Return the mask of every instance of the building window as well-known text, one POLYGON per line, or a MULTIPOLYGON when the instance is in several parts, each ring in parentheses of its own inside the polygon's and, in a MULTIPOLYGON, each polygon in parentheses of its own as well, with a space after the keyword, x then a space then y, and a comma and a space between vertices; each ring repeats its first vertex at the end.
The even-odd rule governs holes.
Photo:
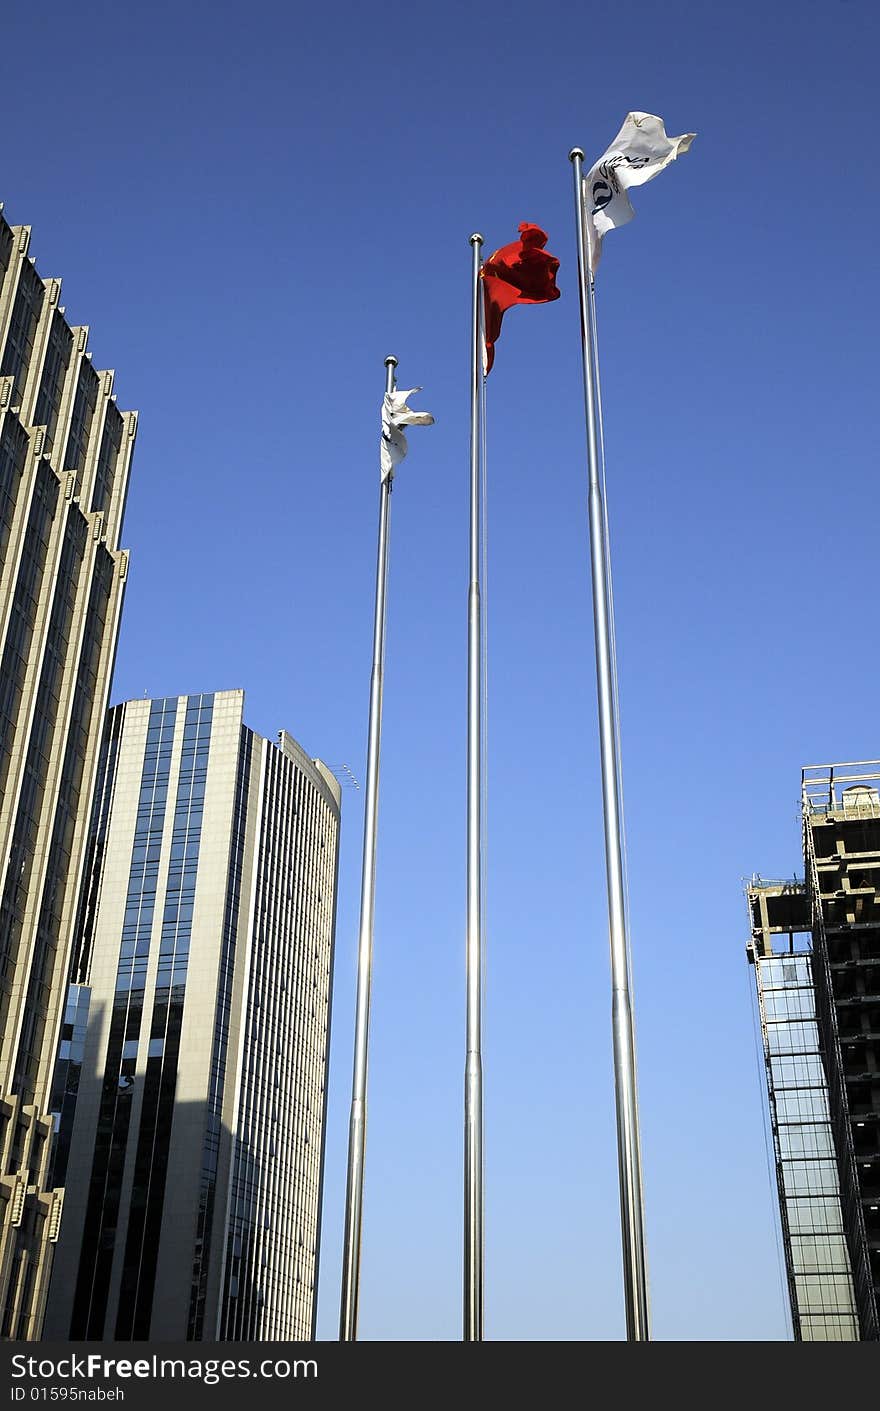
POLYGON ((26 261, 22 268, 7 339, 0 362, 0 376, 12 376, 14 380, 12 404, 20 406, 33 349, 35 336, 45 293, 44 286, 33 265, 26 261))

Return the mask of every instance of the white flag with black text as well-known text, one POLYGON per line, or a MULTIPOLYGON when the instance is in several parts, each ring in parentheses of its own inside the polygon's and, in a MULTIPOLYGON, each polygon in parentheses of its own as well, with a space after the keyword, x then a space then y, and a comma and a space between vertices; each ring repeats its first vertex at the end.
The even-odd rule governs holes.
POLYGON ((411 409, 407 404, 408 398, 423 389, 418 387, 405 390, 396 390, 385 394, 382 409, 381 458, 381 481, 394 473, 395 468, 407 454, 407 442, 403 428, 412 425, 429 425, 434 423, 434 418, 430 413, 411 409))
POLYGON ((642 112, 630 112, 613 142, 584 178, 583 191, 585 218, 590 249, 590 265, 594 273, 599 261, 602 238, 610 230, 628 223, 635 213, 627 195, 627 188, 643 184, 653 178, 681 153, 688 150, 696 134, 690 133, 668 138, 662 118, 642 112))

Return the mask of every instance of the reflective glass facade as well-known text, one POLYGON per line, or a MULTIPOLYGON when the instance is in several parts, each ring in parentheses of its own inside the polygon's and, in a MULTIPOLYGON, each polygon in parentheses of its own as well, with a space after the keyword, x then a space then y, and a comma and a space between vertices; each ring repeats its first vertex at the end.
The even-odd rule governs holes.
POLYGON ((253 933, 248 975, 249 989, 223 1275, 219 1335, 229 1340, 306 1339, 313 1335, 318 1270, 330 987, 326 926, 335 893, 337 858, 336 821, 321 780, 308 770, 300 748, 286 736, 285 748, 266 750, 261 785, 261 830, 256 862, 253 933))
POLYGON ((68 998, 62 1026, 50 1105, 53 1116, 54 1139, 52 1144, 49 1182, 54 1187, 63 1187, 66 1171, 76 1101, 83 1059, 87 1027, 90 993, 87 987, 72 984, 68 991, 68 998))
POLYGON ((853 1341, 859 1338, 849 1257, 844 1232, 839 1178, 829 1117, 828 1088, 817 1021, 811 954, 804 951, 755 958, 755 972, 764 1043, 781 1212, 795 1336, 801 1341, 853 1341))

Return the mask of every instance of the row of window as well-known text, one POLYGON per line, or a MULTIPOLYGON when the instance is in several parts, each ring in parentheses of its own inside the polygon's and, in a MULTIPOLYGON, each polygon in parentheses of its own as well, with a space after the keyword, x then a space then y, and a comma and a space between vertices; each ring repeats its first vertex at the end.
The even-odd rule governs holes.
MULTIPOLYGON (((326 809, 305 774, 280 752, 269 751, 261 810, 266 821, 258 859, 258 925, 252 952, 244 1070, 240 1082, 240 1109, 234 1163, 230 1248, 225 1271, 220 1336, 233 1339, 285 1335, 310 1329, 313 1288, 294 1268, 295 1253, 281 1209, 299 1223, 317 1208, 317 1181, 310 1179, 310 1169, 320 1164, 320 1143, 309 1144, 306 1116, 296 1098, 309 1078, 301 1056, 311 1049, 311 1029, 326 1026, 310 1024, 302 980, 313 975, 317 934, 323 942, 327 919, 315 908, 310 869, 301 860, 314 856, 326 809), (278 1063, 274 1035, 285 1032, 285 1062, 278 1063), (292 929, 286 919, 295 914, 299 924, 292 929)), ((323 1048, 316 1060, 323 1065, 323 1048)))
MULTIPOLYGON (((16 1058, 17 1090, 30 1092, 36 1079, 44 1039, 68 882, 70 877, 74 834, 79 813, 82 781, 90 742, 97 694, 97 681, 104 644, 114 576, 113 560, 102 547, 95 558, 71 706, 66 725, 67 739, 57 788, 55 812, 50 838, 25 1007, 25 1017, 16 1058)), ((84 543, 84 525, 77 515, 79 545, 84 543)))
POLYGON ((175 831, 184 827, 182 866, 176 866, 167 878, 150 1035, 158 1050, 148 1061, 131 1193, 129 1222, 123 1259, 115 1335, 116 1339, 149 1338, 176 1090, 177 1062, 184 1011, 184 1001, 205 787, 213 716, 213 695, 188 698, 184 726, 195 746, 181 752, 173 821, 175 831))
POLYGON ((762 990, 813 985, 811 958, 807 953, 782 957, 760 958, 756 962, 759 969, 759 980, 762 990))
MULTIPOLYGON (((121 1198, 121 1183, 128 1140, 134 1074, 125 1069, 133 1061, 122 1056, 125 1042, 139 1040, 143 1012, 145 962, 121 946, 116 979, 116 990, 105 1062, 103 1084, 70 1331, 71 1339, 103 1338, 121 1198)), ((155 730, 154 747, 145 750, 134 843, 134 848, 160 838, 164 824, 165 788, 157 785, 161 760, 166 778, 170 763, 175 717, 160 700, 151 705, 150 730, 155 730)), ((131 860, 126 907, 136 911, 133 940, 149 943, 155 894, 144 894, 145 862, 131 860)), ((104 759, 105 770, 112 761, 104 759)))

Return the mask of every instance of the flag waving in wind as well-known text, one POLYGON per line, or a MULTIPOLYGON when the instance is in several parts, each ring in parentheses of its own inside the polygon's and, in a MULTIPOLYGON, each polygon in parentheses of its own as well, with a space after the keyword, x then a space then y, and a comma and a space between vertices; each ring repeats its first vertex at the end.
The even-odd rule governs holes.
POLYGON ((423 389, 417 387, 406 390, 395 390, 385 394, 382 409, 381 455, 381 482, 393 475, 395 468, 406 457, 408 446, 403 428, 412 425, 432 425, 435 419, 430 413, 411 409, 407 404, 408 398, 423 389))
POLYGON ((628 223, 635 213, 627 195, 627 188, 645 183, 653 178, 681 153, 688 150, 696 134, 690 133, 675 137, 667 137, 662 119, 654 115, 630 111, 612 144, 584 178, 583 196, 590 251, 590 268, 594 273, 599 262, 602 238, 610 230, 628 223))
POLYGON ((552 301, 560 297, 560 291, 554 284, 560 261, 544 249, 548 236, 539 226, 522 221, 519 225, 520 239, 496 251, 483 266, 485 325, 484 371, 488 375, 494 360, 494 345, 500 333, 504 313, 516 304, 534 304, 552 301))

